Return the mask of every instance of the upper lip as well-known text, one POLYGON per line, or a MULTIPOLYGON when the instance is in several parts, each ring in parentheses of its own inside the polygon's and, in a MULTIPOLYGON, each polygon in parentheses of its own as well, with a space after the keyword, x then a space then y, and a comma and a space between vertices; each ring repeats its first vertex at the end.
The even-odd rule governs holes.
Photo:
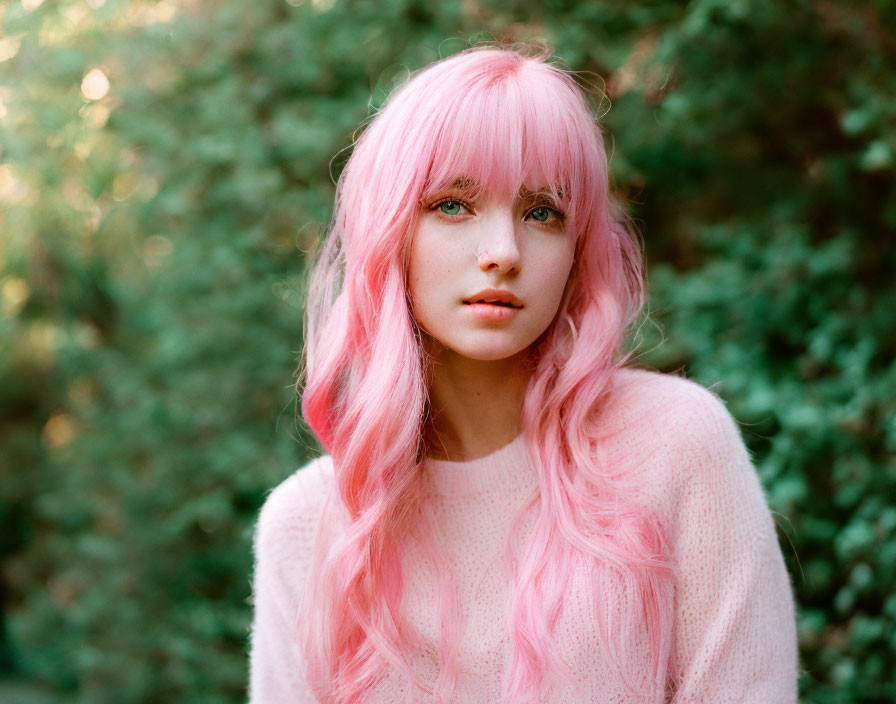
POLYGON ((509 291, 500 289, 489 288, 481 291, 465 299, 463 303, 470 303, 483 302, 490 303, 495 302, 506 303, 519 308, 523 307, 522 301, 509 291))

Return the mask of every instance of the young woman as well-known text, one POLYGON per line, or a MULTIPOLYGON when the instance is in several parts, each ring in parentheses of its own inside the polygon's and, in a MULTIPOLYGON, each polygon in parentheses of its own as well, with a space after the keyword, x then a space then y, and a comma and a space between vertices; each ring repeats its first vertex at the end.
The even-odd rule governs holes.
POLYGON ((310 283, 302 414, 328 453, 292 475, 268 496, 257 523, 250 689, 253 704, 281 702, 684 702, 779 704, 795 703, 798 659, 792 591, 768 506, 736 425, 718 397, 685 378, 627 367, 623 339, 645 298, 640 253, 608 191, 607 161, 599 127, 574 79, 547 58, 509 49, 475 48, 428 66, 395 91, 359 138, 338 183, 334 216, 310 283))

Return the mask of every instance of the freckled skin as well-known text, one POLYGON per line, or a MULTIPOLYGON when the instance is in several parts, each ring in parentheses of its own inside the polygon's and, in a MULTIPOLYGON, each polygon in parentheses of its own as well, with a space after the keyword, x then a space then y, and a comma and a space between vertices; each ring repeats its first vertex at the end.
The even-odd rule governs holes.
POLYGON ((440 208, 424 207, 412 238, 408 277, 414 316, 421 329, 444 347, 443 354, 455 354, 473 360, 497 360, 510 358, 528 348, 547 328, 555 316, 573 264, 574 244, 563 228, 562 218, 548 215, 543 207, 533 216, 533 206, 524 202, 497 202, 486 194, 468 207, 451 204, 440 208), (508 289, 523 302, 523 308, 508 322, 494 323, 478 320, 463 300, 486 288, 508 289), (547 215, 547 222, 536 219, 547 215))

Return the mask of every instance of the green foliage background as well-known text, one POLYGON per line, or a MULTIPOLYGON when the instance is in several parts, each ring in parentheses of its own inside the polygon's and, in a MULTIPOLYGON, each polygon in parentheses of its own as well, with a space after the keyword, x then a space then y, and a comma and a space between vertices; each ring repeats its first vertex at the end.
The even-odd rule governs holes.
POLYGON ((329 217, 333 194, 329 160, 350 145, 356 127, 406 73, 482 39, 546 41, 575 69, 606 86, 612 108, 604 120, 613 149, 612 172, 645 236, 651 287, 651 318, 641 329, 641 363, 693 377, 723 395, 741 425, 777 519, 781 543, 798 597, 802 701, 823 704, 895 701, 896 509, 890 497, 896 476, 896 237, 896 71, 896 4, 883 0, 722 0, 610 2, 263 0, 127 2, 123 0, 8 0, 0 5, 0 632, 0 700, 7 702, 234 702, 246 699, 252 526, 266 492, 307 459, 313 441, 296 422, 293 380, 299 348, 304 255, 329 217))

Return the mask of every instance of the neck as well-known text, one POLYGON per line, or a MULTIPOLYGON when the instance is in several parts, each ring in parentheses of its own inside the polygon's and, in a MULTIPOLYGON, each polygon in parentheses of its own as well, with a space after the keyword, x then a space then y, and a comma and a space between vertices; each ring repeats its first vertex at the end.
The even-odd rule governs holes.
POLYGON ((430 457, 455 461, 466 461, 484 456, 510 443, 521 431, 521 414, 526 389, 532 372, 525 367, 526 352, 502 360, 476 360, 464 357, 449 349, 442 347, 431 351, 432 365, 429 390, 430 416, 427 432, 427 453, 430 457))

